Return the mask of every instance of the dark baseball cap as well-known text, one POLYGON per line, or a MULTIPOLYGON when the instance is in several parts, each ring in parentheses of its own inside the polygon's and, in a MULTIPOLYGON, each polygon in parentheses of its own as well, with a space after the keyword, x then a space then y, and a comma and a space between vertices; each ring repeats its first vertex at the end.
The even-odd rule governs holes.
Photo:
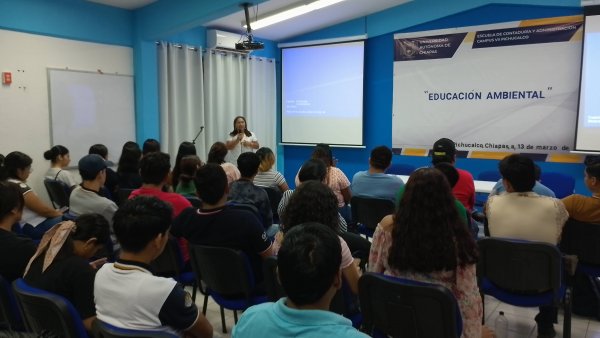
POLYGON ((456 152, 455 143, 451 140, 447 138, 441 138, 434 143, 433 148, 433 152, 432 154, 434 157, 439 156, 454 156, 456 152))
POLYGON ((95 154, 89 154, 81 158, 78 163, 79 172, 83 172, 91 176, 95 176, 103 169, 107 168, 107 164, 105 160, 99 155, 95 154))

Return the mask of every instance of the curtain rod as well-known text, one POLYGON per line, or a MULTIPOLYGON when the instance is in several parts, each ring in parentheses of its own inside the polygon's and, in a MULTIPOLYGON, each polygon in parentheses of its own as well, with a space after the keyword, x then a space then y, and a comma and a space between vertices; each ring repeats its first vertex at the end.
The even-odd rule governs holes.
MULTIPOLYGON (((188 50, 197 51, 201 51, 204 53, 210 52, 214 54, 218 53, 222 55, 232 54, 235 56, 239 56, 246 57, 249 59, 256 59, 260 61, 265 60, 272 63, 274 59, 263 57, 259 57, 253 56, 247 53, 234 51, 234 50, 209 49, 205 49, 197 47, 188 47, 187 46, 188 50)), ((184 46, 180 44, 167 43, 177 48, 182 49, 184 46)), ((156 46, 161 46, 161 41, 156 41, 156 46)))

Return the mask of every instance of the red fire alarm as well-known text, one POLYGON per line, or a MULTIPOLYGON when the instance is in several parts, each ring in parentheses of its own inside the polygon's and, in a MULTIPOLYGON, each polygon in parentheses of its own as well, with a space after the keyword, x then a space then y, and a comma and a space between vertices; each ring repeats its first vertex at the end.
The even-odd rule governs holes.
POLYGON ((2 72, 2 83, 6 85, 10 85, 12 82, 12 77, 11 72, 2 72))

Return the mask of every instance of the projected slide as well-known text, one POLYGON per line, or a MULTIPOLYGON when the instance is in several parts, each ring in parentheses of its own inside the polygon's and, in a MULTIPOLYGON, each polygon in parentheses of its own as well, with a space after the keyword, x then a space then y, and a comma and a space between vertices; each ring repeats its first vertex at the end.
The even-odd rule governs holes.
POLYGON ((578 119, 576 138, 576 150, 587 151, 600 151, 600 48, 600 15, 586 16, 581 78, 578 119))
POLYGON ((363 95, 364 41, 354 41, 342 43, 285 48, 282 51, 282 143, 325 143, 341 145, 362 145, 363 95))

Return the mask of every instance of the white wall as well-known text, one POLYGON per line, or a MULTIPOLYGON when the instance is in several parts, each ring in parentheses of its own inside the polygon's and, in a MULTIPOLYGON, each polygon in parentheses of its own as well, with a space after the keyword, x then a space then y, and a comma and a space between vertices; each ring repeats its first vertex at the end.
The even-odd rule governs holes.
MULTIPOLYGON (((0 72, 12 72, 13 83, 9 86, 3 84, 0 88, 0 153, 5 155, 10 152, 16 150, 23 152, 32 157, 34 170, 27 182, 43 199, 49 200, 42 182, 43 176, 50 164, 43 157, 43 152, 51 147, 50 141, 49 110, 47 68, 66 68, 74 70, 95 71, 100 70, 105 73, 133 74, 133 52, 131 48, 125 47, 55 38, 4 30, 0 30, 0 72)), ((119 154, 109 154, 109 159, 114 161, 118 159, 119 154)), ((78 159, 72 158, 72 165, 76 165, 78 159)), ((69 144, 62 144, 68 148, 69 144)))

